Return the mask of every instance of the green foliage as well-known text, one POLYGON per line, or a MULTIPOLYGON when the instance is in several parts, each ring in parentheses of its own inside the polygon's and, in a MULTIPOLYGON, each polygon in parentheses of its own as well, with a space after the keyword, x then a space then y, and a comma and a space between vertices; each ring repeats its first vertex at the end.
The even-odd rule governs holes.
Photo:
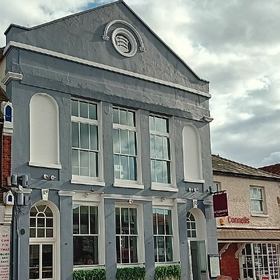
POLYGON ((157 266, 155 269, 155 274, 154 279, 157 280, 166 280, 173 279, 180 280, 181 278, 181 269, 180 265, 172 265, 168 266, 157 266))
POLYGON ((73 271, 73 280, 106 280, 106 273, 105 269, 94 269, 92 270, 79 270, 73 271))
POLYGON ((146 272, 144 267, 129 267, 125 268, 118 268, 117 271, 116 276, 116 280, 145 280, 146 272))

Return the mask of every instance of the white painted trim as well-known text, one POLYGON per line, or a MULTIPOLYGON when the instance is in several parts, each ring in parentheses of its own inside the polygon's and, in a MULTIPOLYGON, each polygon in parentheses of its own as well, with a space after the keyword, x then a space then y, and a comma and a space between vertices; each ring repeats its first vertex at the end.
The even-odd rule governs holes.
POLYGON ((151 197, 140 196, 130 195, 126 195, 110 194, 104 194, 103 197, 107 199, 123 200, 127 200, 131 199, 135 201, 153 201, 153 198, 151 197))
POLYGON ((80 58, 49 50, 13 41, 10 41, 7 45, 4 50, 4 56, 11 47, 15 47, 35 52, 55 57, 82 64, 90 66, 109 71, 140 79, 151 82, 174 88, 206 97, 211 99, 211 94, 203 92, 199 90, 191 88, 181 85, 151 77, 133 72, 114 67, 99 63, 80 58))
POLYGON ((124 180, 119 180, 115 179, 114 187, 123 188, 129 188, 140 189, 144 189, 144 185, 135 183, 132 181, 126 180, 128 181, 124 180))
POLYGON ((101 186, 105 186, 105 182, 96 180, 93 179, 95 178, 89 177, 80 176, 76 175, 72 175, 71 184, 80 184, 84 185, 101 186))
POLYGON ((58 195, 61 196, 68 196, 71 197, 69 196, 73 197, 75 194, 75 192, 73 191, 64 191, 60 190, 59 192, 58 190, 58 195))
POLYGON ((5 85, 7 85, 11 80, 20 81, 22 80, 23 76, 22 74, 13 72, 7 72, 7 73, 3 79, 2 82, 5 85))
POLYGON ((201 179, 203 180, 199 179, 185 179, 182 181, 189 183, 187 182, 192 183, 205 183, 205 180, 201 179))
POLYGON ((62 169, 62 168, 61 164, 53 164, 41 163, 33 162, 29 162, 29 166, 39 167, 46 168, 61 169, 62 169))
POLYGON ((173 185, 167 184, 162 184, 156 183, 152 183, 151 190, 165 191, 172 192, 178 192, 178 189, 173 187, 171 186, 173 185))

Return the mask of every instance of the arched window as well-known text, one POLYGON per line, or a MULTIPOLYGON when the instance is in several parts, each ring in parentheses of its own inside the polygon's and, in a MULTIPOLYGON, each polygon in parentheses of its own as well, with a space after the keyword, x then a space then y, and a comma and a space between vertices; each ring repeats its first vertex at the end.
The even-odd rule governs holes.
POLYGON ((187 234, 188 238, 195 238, 197 237, 196 230, 196 221, 194 215, 190 212, 188 212, 187 215, 187 234))
POLYGON ((203 179, 202 175, 201 160, 201 148, 200 139, 197 128, 192 125, 186 125, 183 129, 183 151, 184 173, 184 180, 190 182, 201 182, 203 179))
POLYGON ((58 106, 55 100, 50 96, 46 94, 37 93, 33 96, 30 102, 30 165, 47 167, 54 168, 61 168, 60 164, 59 153, 59 115, 58 106))
POLYGON ((11 106, 7 105, 5 109, 5 121, 10 122, 12 122, 12 110, 11 106))

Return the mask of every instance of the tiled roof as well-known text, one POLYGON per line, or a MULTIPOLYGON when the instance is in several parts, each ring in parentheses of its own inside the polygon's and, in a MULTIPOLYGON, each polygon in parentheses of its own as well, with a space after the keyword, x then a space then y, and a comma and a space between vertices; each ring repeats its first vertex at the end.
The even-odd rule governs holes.
POLYGON ((280 181, 280 176, 252 167, 239 163, 223 158, 217 155, 212 155, 212 159, 213 173, 215 175, 234 176, 236 177, 251 178, 265 180, 270 180, 280 181))
POLYGON ((252 240, 257 241, 257 240, 261 241, 266 240, 279 240, 280 238, 280 230, 270 229, 238 229, 234 228, 230 229, 226 228, 218 228, 217 231, 218 240, 230 241, 239 240, 237 241, 246 240, 252 240))
POLYGON ((276 164, 268 166, 260 167, 259 169, 267 172, 275 174, 280 175, 280 163, 279 163, 277 164, 276 164))

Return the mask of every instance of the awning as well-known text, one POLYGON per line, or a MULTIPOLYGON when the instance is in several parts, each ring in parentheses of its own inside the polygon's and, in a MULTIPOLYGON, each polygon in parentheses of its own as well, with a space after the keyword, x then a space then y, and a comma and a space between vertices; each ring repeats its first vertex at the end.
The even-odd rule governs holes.
POLYGON ((256 242, 257 241, 276 241, 280 242, 280 228, 279 230, 271 229, 234 229, 218 228, 217 231, 218 237, 218 241, 221 242, 225 243, 230 242, 240 242, 242 243, 250 241, 256 242))

